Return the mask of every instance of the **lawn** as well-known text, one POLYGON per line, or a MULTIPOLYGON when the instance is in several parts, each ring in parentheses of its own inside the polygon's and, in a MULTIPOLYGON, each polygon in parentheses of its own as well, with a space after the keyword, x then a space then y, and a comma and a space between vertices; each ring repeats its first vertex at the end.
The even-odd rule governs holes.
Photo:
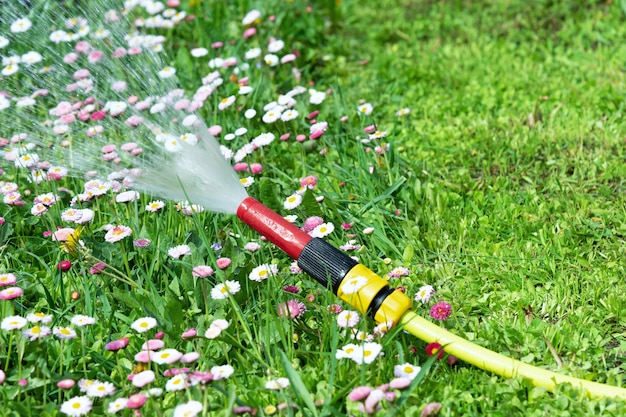
POLYGON ((506 378, 479 369, 445 353, 439 361, 434 348, 393 323, 377 324, 302 272, 298 264, 234 215, 247 192, 309 235, 323 239, 366 266, 412 299, 415 313, 480 346, 543 369, 615 386, 623 386, 626 310, 623 299, 624 254, 626 229, 624 89, 626 4, 619 2, 492 2, 383 0, 370 4, 349 0, 229 2, 202 0, 159 2, 120 1, 54 2, 35 0, 28 8, 18 2, 0 2, 0 143, 2 151, 0 222, 0 416, 121 415, 188 416, 205 415, 487 415, 623 416, 624 398, 589 397, 574 387, 560 384, 552 393, 521 378, 506 378))

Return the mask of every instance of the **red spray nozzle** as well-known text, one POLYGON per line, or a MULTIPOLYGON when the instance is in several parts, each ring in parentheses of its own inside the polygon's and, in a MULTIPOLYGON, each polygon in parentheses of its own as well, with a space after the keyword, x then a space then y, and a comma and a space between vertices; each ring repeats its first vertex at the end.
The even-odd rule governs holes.
POLYGON ((239 218, 269 240, 292 258, 296 260, 298 259, 303 249, 312 238, 306 233, 286 220, 280 215, 270 209, 252 197, 247 197, 239 206, 236 213, 239 218))

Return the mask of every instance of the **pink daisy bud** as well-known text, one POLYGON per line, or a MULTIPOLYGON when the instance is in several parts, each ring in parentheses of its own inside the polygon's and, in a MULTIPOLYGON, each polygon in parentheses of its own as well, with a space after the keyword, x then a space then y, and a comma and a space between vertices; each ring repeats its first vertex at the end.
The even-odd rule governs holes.
POLYGON ((68 389, 72 388, 75 384, 75 381, 71 379, 65 379, 58 382, 57 383, 57 387, 63 389, 68 389))
POLYGON ((63 260, 57 264, 57 269, 62 272, 67 271, 71 268, 72 264, 69 260, 63 260))
POLYGON ((233 167, 235 171, 240 172, 244 172, 248 171, 248 164, 244 162, 238 162, 240 163, 236 163, 233 167))
POLYGON ((124 348, 128 345, 129 341, 129 339, 125 337, 124 337, 117 340, 113 341, 110 342, 105 345, 105 350, 110 351, 115 351, 120 350, 124 348))
POLYGON ((208 130, 211 135, 215 136, 219 135, 222 131, 222 127, 218 125, 214 125, 214 126, 209 127, 208 130))
POLYGON ((349 393, 348 398, 349 400, 354 401, 361 401, 365 399, 370 394, 372 390, 370 387, 366 386, 360 386, 355 388, 349 393))
POLYGON ((251 172, 255 175, 261 173, 263 170, 263 168, 261 164, 258 163, 254 163, 250 165, 251 172))
POLYGON ((204 278, 213 275, 214 271, 210 266, 202 265, 200 266, 193 267, 192 274, 195 277, 199 277, 204 278))
POLYGON ((219 269, 226 269, 231 263, 231 259, 227 258, 218 258, 216 262, 219 269))
POLYGON ((195 337, 197 334, 196 328, 192 328, 188 329, 182 333, 181 338, 185 339, 195 337))
POLYGON ((252 27, 247 29, 243 32, 243 37, 244 39, 248 39, 255 35, 257 32, 256 28, 252 27))
POLYGON ((144 405, 147 399, 147 396, 143 394, 139 393, 140 394, 135 394, 129 397, 126 407, 132 409, 137 409, 144 405))

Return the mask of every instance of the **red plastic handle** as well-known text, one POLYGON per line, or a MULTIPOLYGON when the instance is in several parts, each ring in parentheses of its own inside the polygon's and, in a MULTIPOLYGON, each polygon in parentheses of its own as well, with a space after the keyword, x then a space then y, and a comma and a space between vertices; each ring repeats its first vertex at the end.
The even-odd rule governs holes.
POLYGON ((239 206, 236 213, 239 218, 282 250, 293 259, 297 260, 304 247, 312 238, 296 226, 290 223, 281 216, 257 200, 251 197, 247 197, 239 206))

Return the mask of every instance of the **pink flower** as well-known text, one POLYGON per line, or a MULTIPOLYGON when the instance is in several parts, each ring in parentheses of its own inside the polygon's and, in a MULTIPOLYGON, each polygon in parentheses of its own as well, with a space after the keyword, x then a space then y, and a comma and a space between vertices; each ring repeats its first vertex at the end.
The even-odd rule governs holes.
POLYGON ((361 401, 365 399, 370 394, 372 390, 370 387, 366 386, 360 386, 355 388, 349 393, 348 398, 351 401, 361 401))
POLYGON ((71 379, 64 379, 62 380, 57 382, 57 387, 61 389, 68 389, 72 388, 75 384, 75 381, 71 379))
POLYGON ((201 355, 197 352, 190 352, 185 354, 180 358, 180 362, 185 364, 192 363, 199 359, 201 355))
POLYGON ((372 133, 376 131, 376 125, 371 125, 364 128, 364 132, 370 134, 368 133, 372 133))
POLYGON ((318 216, 313 216, 306 219, 304 224, 303 226, 303 230, 308 233, 309 232, 313 231, 316 227, 324 223, 324 219, 318 216))
POLYGON ((240 172, 247 172, 249 168, 248 164, 244 162, 237 162, 233 167, 235 171, 240 172))
POLYGON ((403 389, 407 387, 411 384, 411 379, 404 377, 399 377, 401 378, 396 378, 389 382, 389 387, 393 389, 403 389))
POLYGON ((133 246, 135 247, 142 248, 148 247, 151 243, 152 242, 148 239, 144 238, 139 238, 133 242, 133 246))
POLYGON ((96 50, 91 52, 90 52, 88 56, 88 61, 91 63, 96 63, 100 61, 103 57, 104 55, 102 51, 96 50))
POLYGON ((103 263, 103 262, 99 262, 95 264, 90 268, 90 273, 95 275, 96 274, 100 274, 106 268, 106 264, 103 263))
POLYGON ((257 163, 253 163, 250 165, 251 173, 255 175, 261 173, 263 170, 263 168, 261 164, 257 163))
POLYGON ((431 308, 430 313, 431 317, 437 320, 443 321, 449 318, 451 313, 452 309, 451 305, 442 301, 437 303, 431 308))
POLYGON ((299 301, 294 299, 295 300, 290 300, 285 303, 280 304, 278 307, 278 313, 280 317, 284 318, 288 318, 295 319, 302 315, 306 311, 306 307, 303 303, 299 301))
POLYGON ((420 417, 430 417, 438 415, 442 407, 442 404, 437 402, 432 402, 428 404, 427 404, 420 414, 420 417))
POLYGON ((205 278, 206 277, 213 275, 214 271, 210 266, 202 265, 193 268, 192 272, 192 276, 197 277, 205 278))
POLYGON ((3 384, 6 378, 6 375, 4 371, 0 369, 0 384, 3 384))
POLYGON ((23 294, 23 290, 19 287, 10 287, 0 291, 0 300, 9 300, 14 299, 22 295, 23 294))
POLYGON ((117 242, 128 236, 132 235, 132 229, 126 226, 120 225, 113 227, 107 231, 104 240, 110 243, 117 242))
POLYGON ((222 131, 222 127, 218 125, 215 125, 208 128, 209 133, 213 136, 218 136, 222 131))
POLYGON ((314 119, 318 116, 320 112, 317 110, 315 110, 307 115, 307 117, 309 120, 314 119))
POLYGON ((105 350, 110 351, 115 351, 120 350, 124 348, 128 345, 129 341, 129 339, 125 337, 124 337, 117 340, 113 341, 110 342, 105 345, 105 350))
POLYGON ((308 187, 306 188, 312 189, 316 186, 318 179, 318 177, 311 175, 305 177, 300 180, 300 183, 302 187, 308 187))
POLYGON ((148 370, 135 374, 132 380, 132 384, 136 387, 140 388, 145 386, 149 384, 155 380, 155 375, 153 371, 151 370, 148 370))
POLYGON ((364 409, 366 413, 371 414, 375 413, 379 408, 379 402, 385 398, 385 394, 382 390, 376 389, 369 394, 364 403, 364 409))
POLYGON ((221 258, 217 259, 216 263, 219 269, 226 269, 231 263, 232 262, 231 259, 223 257, 224 258, 221 258))
POLYGON ((181 338, 184 339, 195 337, 197 334, 196 328, 192 328, 188 329, 182 333, 181 338))
POLYGON ((52 240, 55 241, 66 241, 68 237, 74 233, 76 229, 70 228, 61 228, 54 232, 52 240))
POLYGON ((243 33, 243 37, 244 39, 248 39, 255 35, 257 32, 256 28, 252 27, 251 28, 247 28, 243 33))
POLYGON ((18 381, 18 385, 24 387, 28 385, 28 380, 26 379, 19 379, 18 381))
POLYGON ((287 140, 290 138, 290 133, 286 133, 282 135, 281 135, 279 139, 282 141, 287 140))
POLYGON ((62 260, 57 264, 57 268, 58 270, 63 272, 67 271, 71 268, 72 264, 71 261, 67 260, 62 260))
POLYGON ((144 405, 147 399, 147 396, 143 394, 139 393, 140 394, 135 394, 129 397, 126 407, 132 409, 137 409, 144 405))
POLYGON ((4 274, 0 274, 0 287, 5 286, 7 286, 15 284, 17 280, 17 278, 14 274, 10 273, 6 273, 4 274))

